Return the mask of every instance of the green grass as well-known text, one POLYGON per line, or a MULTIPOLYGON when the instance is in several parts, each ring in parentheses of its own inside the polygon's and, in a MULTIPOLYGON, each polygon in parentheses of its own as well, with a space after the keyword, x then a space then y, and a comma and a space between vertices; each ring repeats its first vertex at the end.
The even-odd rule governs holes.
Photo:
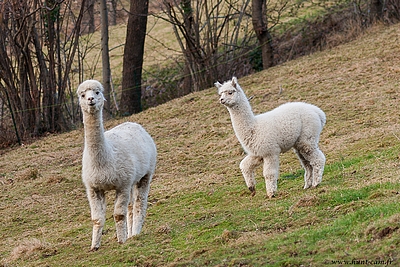
POLYGON ((117 243, 112 215, 113 193, 107 194, 107 219, 99 252, 89 252, 91 237, 90 211, 80 174, 83 143, 83 128, 63 134, 49 136, 28 145, 2 152, 0 160, 0 266, 305 266, 344 266, 338 261, 364 260, 375 261, 392 260, 392 266, 399 266, 400 228, 400 134, 398 110, 399 66, 400 55, 393 52, 400 50, 398 24, 390 27, 378 26, 356 41, 299 59, 244 78, 239 81, 247 94, 256 96, 251 103, 255 112, 261 113, 288 101, 306 101, 318 105, 326 112, 328 121, 322 133, 320 146, 327 159, 323 180, 316 189, 304 190, 303 171, 294 152, 281 155, 280 176, 277 195, 274 199, 267 199, 261 168, 256 170, 256 195, 251 197, 238 168, 244 154, 234 134, 227 109, 219 104, 215 88, 192 94, 130 117, 105 122, 107 129, 127 120, 141 123, 154 138, 158 149, 158 165, 150 193, 148 213, 142 233, 121 245, 117 243))

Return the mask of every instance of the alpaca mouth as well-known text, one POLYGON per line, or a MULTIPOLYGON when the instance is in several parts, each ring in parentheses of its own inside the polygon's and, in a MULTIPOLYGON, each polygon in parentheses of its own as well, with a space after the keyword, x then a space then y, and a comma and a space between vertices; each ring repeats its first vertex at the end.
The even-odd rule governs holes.
POLYGON ((90 106, 94 106, 96 104, 94 102, 90 102, 89 105, 90 106))

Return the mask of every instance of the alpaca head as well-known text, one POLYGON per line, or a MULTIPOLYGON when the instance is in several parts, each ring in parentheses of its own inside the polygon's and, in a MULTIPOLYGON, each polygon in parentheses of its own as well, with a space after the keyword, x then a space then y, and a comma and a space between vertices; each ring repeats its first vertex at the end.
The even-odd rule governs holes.
POLYGON ((239 85, 236 77, 233 77, 231 81, 224 82, 223 85, 216 81, 215 85, 218 89, 218 93, 220 97, 220 103, 226 106, 227 107, 232 107, 236 105, 240 102, 243 97, 245 98, 243 91, 239 85))
POLYGON ((97 112, 103 108, 104 103, 105 99, 103 95, 103 91, 104 91, 103 87, 101 83, 95 80, 87 80, 82 83, 79 86, 77 90, 77 94, 79 99, 79 103, 81 107, 83 112, 93 113, 97 112))

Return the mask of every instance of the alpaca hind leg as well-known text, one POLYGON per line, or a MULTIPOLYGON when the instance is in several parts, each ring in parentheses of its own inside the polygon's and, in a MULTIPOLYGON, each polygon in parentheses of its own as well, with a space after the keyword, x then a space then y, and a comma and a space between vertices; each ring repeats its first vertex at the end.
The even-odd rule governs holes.
POLYGON ((266 157, 264 158, 263 173, 265 179, 267 196, 270 198, 274 197, 277 190, 277 182, 279 175, 279 155, 275 156, 274 154, 274 156, 266 157))
POLYGON ((304 184, 304 189, 310 188, 312 186, 313 182, 313 169, 309 161, 301 154, 299 150, 295 149, 295 151, 299 159, 301 164, 305 171, 304 178, 305 186, 304 184))
POLYGON ((324 155, 317 145, 311 145, 309 146, 303 146, 301 150, 299 148, 299 151, 304 158, 310 163, 312 170, 312 178, 311 185, 307 187, 305 185, 305 189, 311 187, 317 187, 318 185, 322 180, 323 173, 325 164, 325 160, 326 160, 324 155))
POLYGON ((91 250, 94 251, 99 249, 101 241, 102 233, 103 228, 105 223, 106 206, 105 197, 104 191, 95 190, 91 188, 87 190, 87 194, 91 211, 91 217, 93 224, 92 237, 91 250))
POLYGON ((248 155, 241 161, 240 166, 240 168, 243 176, 245 180, 247 186, 252 193, 253 196, 255 193, 255 187, 256 181, 254 177, 254 169, 262 163, 262 158, 254 156, 248 155))
POLYGON ((128 206, 130 199, 130 190, 127 189, 122 191, 120 190, 116 190, 116 198, 114 208, 114 219, 116 226, 117 239, 120 244, 125 243, 128 235, 127 234, 127 216, 128 206))
POLYGON ((128 206, 127 223, 128 233, 128 237, 129 239, 132 235, 133 216, 133 201, 134 199, 133 194, 134 187, 132 187, 129 204, 128 206))
POLYGON ((321 183, 324 170, 324 168, 326 160, 325 156, 319 148, 318 147, 313 151, 312 155, 312 159, 310 159, 310 162, 313 168, 313 179, 312 186, 315 187, 316 187, 321 183))
POLYGON ((132 222, 132 228, 131 235, 138 235, 141 231, 145 219, 147 208, 148 200, 148 196, 150 188, 150 184, 152 177, 149 173, 141 179, 138 183, 134 185, 133 192, 133 199, 132 222))

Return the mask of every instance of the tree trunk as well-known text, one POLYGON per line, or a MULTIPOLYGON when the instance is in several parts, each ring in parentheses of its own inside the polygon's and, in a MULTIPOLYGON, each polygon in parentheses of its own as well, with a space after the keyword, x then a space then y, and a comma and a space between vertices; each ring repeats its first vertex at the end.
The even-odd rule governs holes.
POLYGON ((181 3, 183 11, 184 21, 183 23, 186 35, 184 37, 186 41, 186 47, 184 53, 186 59, 185 61, 184 74, 184 78, 182 86, 182 92, 179 94, 184 95, 189 94, 193 90, 193 86, 195 85, 193 77, 193 69, 191 65, 194 63, 194 59, 192 58, 192 54, 195 48, 193 46, 193 39, 194 35, 193 28, 193 9, 191 5, 191 0, 183 0, 181 3))
POLYGON ((267 24, 268 24, 266 16, 266 0, 252 0, 252 18, 253 28, 256 34, 262 53, 263 70, 273 66, 273 51, 271 42, 272 40, 267 24))
POLYGON ((145 38, 146 34, 146 30, 148 10, 148 0, 131 0, 130 5, 130 13, 128 19, 126 41, 124 50, 123 67, 122 89, 120 109, 121 110, 121 114, 125 116, 142 111, 141 100, 141 81, 145 38))
POLYGON ((88 33, 94 33, 95 31, 95 27, 94 10, 94 6, 95 0, 88 0, 87 3, 88 21, 88 33))
POLYGON ((373 21, 377 20, 381 20, 383 16, 384 2, 383 0, 371 0, 371 4, 370 8, 371 12, 370 11, 371 16, 371 20, 373 21))
MULTIPOLYGON (((47 45, 48 53, 48 75, 49 75, 46 86, 43 91, 44 101, 43 107, 45 114, 44 118, 45 120, 45 129, 54 132, 60 129, 55 125, 59 118, 57 116, 61 115, 59 111, 59 106, 57 102, 56 67, 56 48, 57 50, 55 24, 58 17, 57 10, 46 9, 46 14, 47 45)), ((49 9, 54 5, 53 1, 49 1, 49 9)))
MULTIPOLYGON (((103 78, 104 96, 106 100, 104 106, 106 113, 111 114, 110 103, 111 103, 110 99, 111 85, 111 74, 109 54, 109 48, 108 43, 109 39, 108 26, 108 18, 107 5, 106 0, 100 0, 101 24, 101 35, 102 57, 102 72, 103 78)), ((103 114, 106 116, 108 114, 103 114)))
POLYGON ((110 0, 111 6, 111 11, 110 9, 111 16, 110 25, 117 25, 117 0, 110 0))

